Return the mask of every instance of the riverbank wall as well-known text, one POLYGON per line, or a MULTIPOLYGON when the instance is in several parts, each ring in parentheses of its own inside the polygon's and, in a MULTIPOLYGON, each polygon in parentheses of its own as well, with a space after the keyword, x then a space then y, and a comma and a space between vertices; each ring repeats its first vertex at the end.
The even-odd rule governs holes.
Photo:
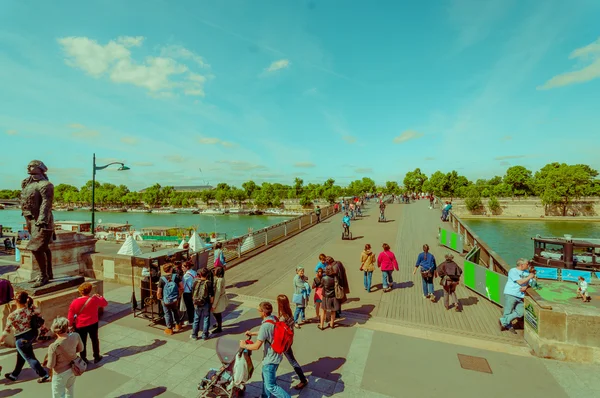
MULTIPOLYGON (((464 199, 452 199, 453 211, 457 216, 464 218, 484 218, 507 219, 546 219, 559 220, 580 219, 588 221, 600 221, 600 198, 593 197, 580 199, 572 202, 566 209, 566 216, 562 216, 563 212, 563 208, 558 205, 547 206, 543 204, 540 198, 534 197, 527 198, 498 198, 500 209, 494 213, 489 207, 489 199, 482 197, 483 208, 477 211, 472 212, 467 209, 464 199)), ((449 198, 442 198, 443 201, 452 200, 449 198)))

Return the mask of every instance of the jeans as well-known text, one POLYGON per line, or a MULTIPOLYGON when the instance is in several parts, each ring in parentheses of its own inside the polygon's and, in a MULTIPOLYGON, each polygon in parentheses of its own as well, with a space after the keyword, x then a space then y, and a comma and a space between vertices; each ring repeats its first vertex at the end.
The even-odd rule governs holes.
POLYGON ((292 398, 286 391, 276 384, 276 380, 277 378, 276 374, 279 364, 263 364, 262 369, 263 391, 260 398, 269 398, 273 396, 277 398, 292 398))
POLYGON ((372 277, 373 271, 364 271, 364 286, 366 290, 370 292, 371 288, 372 281, 372 277))
POLYGON ((442 212, 442 217, 440 218, 444 221, 446 221, 448 216, 448 211, 444 209, 442 212))
POLYGON ((183 300, 186 308, 186 312, 189 325, 190 324, 192 324, 194 320, 195 314, 192 294, 191 292, 189 293, 183 293, 183 300))
POLYGON ((294 355, 292 348, 290 347, 284 354, 290 364, 293 368, 299 378, 300 382, 302 383, 306 383, 307 381, 306 376, 305 376, 301 367, 295 358, 294 355))
POLYGON ((18 377, 21 372, 26 361, 32 369, 37 373, 40 378, 49 375, 36 358, 33 349, 33 343, 37 337, 37 331, 31 330, 17 336, 16 342, 17 358, 15 367, 12 373, 13 377, 18 377))
POLYGON ((425 296, 433 295, 434 293, 433 277, 427 278, 423 278, 422 276, 422 285, 424 297, 425 296))
POLYGON ((165 303, 161 301, 164 314, 164 318, 167 328, 172 329, 178 321, 178 317, 176 304, 168 305, 170 306, 165 305, 165 303))
POLYGON ((80 335, 83 345, 83 350, 80 355, 82 359, 87 360, 87 353, 86 349, 87 339, 88 335, 89 335, 92 345, 94 359, 98 359, 100 356, 98 330, 98 321, 97 323, 87 326, 79 328, 75 328, 76 333, 80 335))
POLYGON ((294 317, 294 322, 297 323, 298 323, 299 317, 304 323, 305 319, 305 307, 303 307, 296 305, 296 307, 294 317))
POLYGON ((383 283, 383 288, 386 289, 392 286, 393 284, 392 272, 391 270, 389 271, 382 271, 383 283))
POLYGON ((192 333, 192 337, 197 338, 199 331, 201 318, 203 322, 202 338, 208 338, 208 333, 210 317, 210 307, 211 305, 209 301, 205 305, 201 306, 195 306, 195 315, 193 325, 192 333))
POLYGON ((511 295, 505 294, 505 302, 503 315, 500 319, 501 325, 508 328, 511 324, 512 320, 523 317, 524 313, 524 306, 523 299, 511 295))
POLYGON ((52 398, 74 398, 74 385, 76 378, 71 369, 69 369, 61 373, 57 373, 53 374, 52 381, 52 398))

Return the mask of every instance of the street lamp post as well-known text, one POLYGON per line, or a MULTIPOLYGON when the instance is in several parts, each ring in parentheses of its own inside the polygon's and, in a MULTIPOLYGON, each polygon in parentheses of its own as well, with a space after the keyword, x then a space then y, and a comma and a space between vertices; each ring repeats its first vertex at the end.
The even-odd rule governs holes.
POLYGON ((130 170, 130 168, 126 166, 121 162, 112 162, 103 166, 97 166, 96 161, 95 152, 93 155, 93 175, 92 184, 92 205, 91 230, 92 234, 95 234, 95 176, 97 170, 102 170, 113 164, 118 164, 122 167, 118 167, 118 171, 123 171, 130 170))

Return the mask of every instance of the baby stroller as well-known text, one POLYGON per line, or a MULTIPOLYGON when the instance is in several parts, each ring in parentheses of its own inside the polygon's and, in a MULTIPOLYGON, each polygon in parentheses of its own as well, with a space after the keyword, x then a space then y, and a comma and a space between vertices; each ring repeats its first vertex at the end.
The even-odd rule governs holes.
MULTIPOLYGON (((220 369, 211 368, 207 374, 198 385, 199 394, 198 397, 225 397, 232 398, 244 395, 245 389, 245 384, 252 376, 254 368, 252 363, 250 351, 239 348, 239 341, 225 338, 218 338, 216 346, 216 352, 222 364, 220 369)), ((249 339, 247 343, 253 343, 249 339)))

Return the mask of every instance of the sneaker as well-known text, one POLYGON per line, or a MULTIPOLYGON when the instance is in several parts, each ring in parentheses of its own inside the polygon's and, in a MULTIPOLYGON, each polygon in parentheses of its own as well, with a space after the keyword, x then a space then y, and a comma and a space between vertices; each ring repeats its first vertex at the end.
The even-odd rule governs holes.
POLYGON ((299 329, 302 327, 297 323, 293 326, 295 326, 295 328, 299 329))
POLYGON ((164 330, 164 333, 167 335, 171 335, 173 334, 173 330, 170 328, 168 328, 164 330))
POLYGON ((17 377, 13 376, 12 373, 7 373, 6 375, 5 373, 5 378, 6 378, 14 382, 15 381, 17 381, 17 377))
POLYGON ((509 326, 508 329, 512 334, 516 335, 518 334, 517 332, 511 324, 510 328, 509 326))
POLYGON ((94 358, 94 363, 97 364, 103 359, 103 356, 101 355, 99 356, 94 358))
POLYGON ((498 320, 498 324, 499 324, 500 331, 504 331, 507 330, 507 326, 506 328, 502 323, 501 320, 498 320))
POLYGON ((183 326, 185 327, 191 324, 187 321, 184 321, 183 326))
POLYGON ((431 302, 435 303, 436 302, 436 298, 435 295, 430 295, 430 298, 431 302))
POLYGON ((48 374, 42 377, 37 380, 38 383, 44 383, 50 380, 50 375, 48 374))
POLYGON ((308 383, 308 380, 307 380, 303 382, 300 382, 296 385, 292 387, 292 388, 296 390, 300 390, 304 388, 308 383))
POLYGON ((192 340, 198 340, 198 337, 193 335, 191 335, 188 337, 192 340))
POLYGON ((176 323, 174 330, 175 333, 180 332, 182 328, 181 325, 177 324, 176 323))
POLYGON ((211 333, 215 334, 222 333, 222 329, 220 328, 215 328, 211 333))

